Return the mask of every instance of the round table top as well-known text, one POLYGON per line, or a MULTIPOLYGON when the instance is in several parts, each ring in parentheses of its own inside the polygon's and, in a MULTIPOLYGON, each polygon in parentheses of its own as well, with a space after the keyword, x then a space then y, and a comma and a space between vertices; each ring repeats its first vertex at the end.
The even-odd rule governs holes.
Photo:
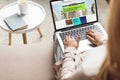
MULTIPOLYGON (((28 13, 24 16, 22 17, 24 21, 28 24, 28 27, 26 29, 15 31, 14 32, 15 33, 25 33, 29 31, 33 30, 39 27, 42 22, 44 21, 46 14, 44 9, 41 5, 34 2, 29 2, 28 7, 28 13)), ((20 9, 19 11, 18 3, 16 2, 12 2, 14 3, 11 3, 7 5, 0 10, 0 27, 5 30, 9 32, 12 32, 8 27, 3 20, 7 17, 16 13, 20 14, 20 9)))

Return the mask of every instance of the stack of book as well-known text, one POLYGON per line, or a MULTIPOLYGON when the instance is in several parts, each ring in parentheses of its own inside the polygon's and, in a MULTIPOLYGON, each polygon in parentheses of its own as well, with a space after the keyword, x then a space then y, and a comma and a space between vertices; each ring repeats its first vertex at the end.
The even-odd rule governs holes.
POLYGON ((4 21, 6 24, 10 29, 10 30, 14 31, 26 29, 28 25, 27 24, 22 18, 20 15, 16 13, 17 14, 14 14, 5 18, 4 21))

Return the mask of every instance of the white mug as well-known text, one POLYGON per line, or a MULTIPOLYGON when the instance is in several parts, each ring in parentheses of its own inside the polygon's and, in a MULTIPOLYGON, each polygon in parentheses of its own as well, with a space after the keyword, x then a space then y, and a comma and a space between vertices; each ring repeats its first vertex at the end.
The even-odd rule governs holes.
POLYGON ((28 12, 28 3, 18 3, 19 8, 21 16, 22 15, 26 15, 28 12))

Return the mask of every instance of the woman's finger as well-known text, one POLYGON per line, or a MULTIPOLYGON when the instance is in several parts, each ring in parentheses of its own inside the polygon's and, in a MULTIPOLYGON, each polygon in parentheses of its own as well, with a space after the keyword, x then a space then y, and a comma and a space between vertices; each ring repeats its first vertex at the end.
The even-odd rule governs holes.
POLYGON ((76 41, 74 37, 70 38, 73 40, 71 41, 76 41))
POLYGON ((93 43, 95 42, 94 38, 88 35, 86 36, 89 41, 93 43))
POLYGON ((80 37, 77 38, 77 43, 81 42, 80 41, 80 37))
POLYGON ((68 41, 69 37, 67 36, 66 35, 64 40, 67 41, 68 41))
POLYGON ((91 32, 94 33, 94 30, 90 30, 86 32, 89 33, 91 32))
POLYGON ((87 35, 91 36, 93 39, 95 36, 95 34, 91 32, 90 31, 87 35))
POLYGON ((64 45, 67 45, 67 42, 65 40, 64 45))

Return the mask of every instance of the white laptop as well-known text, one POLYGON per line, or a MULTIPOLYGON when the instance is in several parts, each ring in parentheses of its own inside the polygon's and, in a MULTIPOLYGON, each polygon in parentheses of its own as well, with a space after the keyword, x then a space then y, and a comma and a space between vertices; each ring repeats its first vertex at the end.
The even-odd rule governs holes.
POLYGON ((103 37, 107 38, 107 34, 103 27, 101 25, 98 21, 98 17, 97 8, 96 0, 53 0, 55 1, 50 1, 51 10, 52 14, 53 20, 55 31, 56 38, 57 38, 59 43, 62 50, 63 52, 64 50, 64 46, 63 41, 66 35, 69 35, 75 37, 73 38, 77 38, 79 35, 81 39, 79 46, 78 51, 79 52, 93 48, 92 43, 87 39, 86 38, 86 32, 91 29, 95 30, 102 34, 103 36, 103 37))

